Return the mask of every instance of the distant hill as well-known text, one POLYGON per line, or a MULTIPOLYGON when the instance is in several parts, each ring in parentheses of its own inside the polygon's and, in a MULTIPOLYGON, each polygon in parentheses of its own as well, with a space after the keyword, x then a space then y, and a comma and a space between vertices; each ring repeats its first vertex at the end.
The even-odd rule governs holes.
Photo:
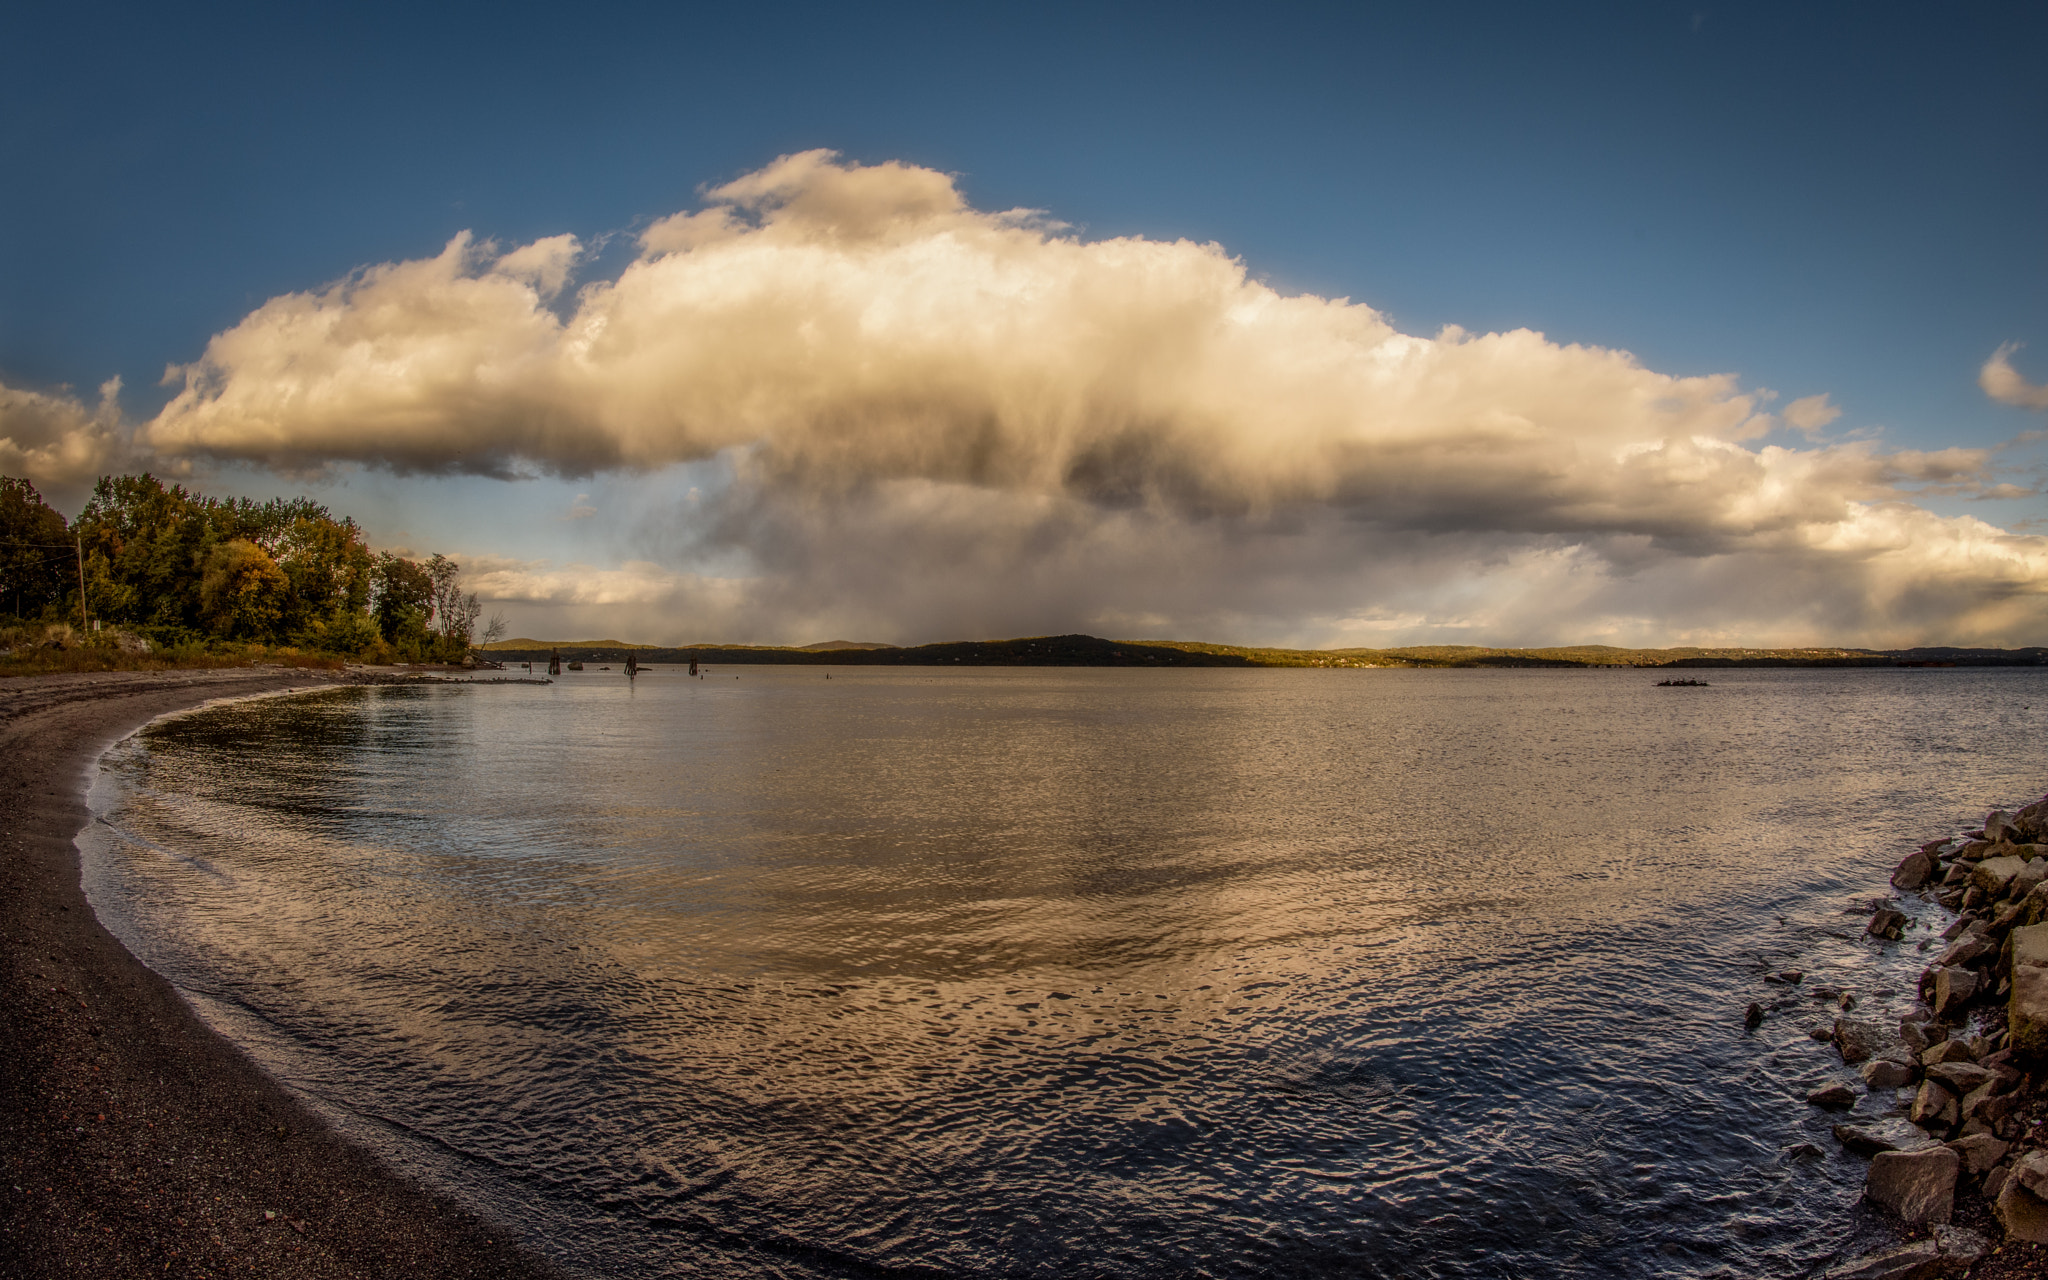
POLYGON ((526 638, 516 638, 479 646, 484 651, 546 651, 552 648, 603 649, 619 651, 653 649, 661 646, 631 643, 611 639, 567 641, 537 640, 526 638))
POLYGON ((1718 648, 1623 649, 1610 646, 1568 646, 1530 649, 1471 646, 1418 646, 1388 649, 1303 650, 1220 645, 1186 640, 1114 641, 1081 634, 992 641, 958 641, 906 647, 834 641, 799 647, 706 644, 672 647, 605 642, 506 641, 487 646, 496 658, 513 661, 544 659, 555 649, 567 660, 607 662, 633 650, 642 662, 671 663, 939 666, 1080 666, 1406 668, 1815 667, 2034 666, 2048 664, 2048 648, 2002 649, 1935 648, 1874 650, 1828 647, 1780 649, 1718 648))

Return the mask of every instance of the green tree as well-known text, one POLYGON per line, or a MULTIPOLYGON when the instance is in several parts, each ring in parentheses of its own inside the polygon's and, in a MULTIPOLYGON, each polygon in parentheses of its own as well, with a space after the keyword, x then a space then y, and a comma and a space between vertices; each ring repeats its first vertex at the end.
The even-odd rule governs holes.
POLYGON ((388 641, 404 649, 409 643, 415 648, 424 643, 434 603, 435 583, 427 567, 387 552, 376 557, 372 579, 372 612, 380 633, 388 641))
POLYGON ((56 610, 77 590, 77 561, 70 529, 62 516, 46 504, 29 479, 0 476, 0 610, 25 619, 56 610))

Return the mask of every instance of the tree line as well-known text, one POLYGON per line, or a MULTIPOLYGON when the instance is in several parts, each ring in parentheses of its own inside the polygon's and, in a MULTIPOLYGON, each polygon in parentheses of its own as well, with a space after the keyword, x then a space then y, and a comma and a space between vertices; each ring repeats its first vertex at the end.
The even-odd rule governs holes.
POLYGON ((102 477, 75 522, 49 507, 29 480, 0 476, 0 612, 21 623, 95 620, 145 635, 162 646, 226 640, 292 646, 320 652, 414 661, 458 661, 470 648, 481 610, 476 593, 461 591, 459 565, 438 553, 423 561, 369 551, 359 526, 309 498, 256 500, 210 498, 146 474, 102 477))

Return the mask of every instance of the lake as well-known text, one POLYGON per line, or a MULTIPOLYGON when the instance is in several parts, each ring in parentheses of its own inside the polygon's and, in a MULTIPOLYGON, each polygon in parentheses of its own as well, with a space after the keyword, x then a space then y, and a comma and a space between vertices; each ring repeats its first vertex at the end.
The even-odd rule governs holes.
POLYGON ((731 667, 569 675, 553 685, 370 687, 221 704, 158 721, 105 756, 82 849, 88 893, 108 927, 264 1065, 387 1159, 468 1201, 574 1272, 594 1276, 1754 1277, 1791 1274, 1877 1231, 1857 1202, 1865 1164, 1838 1151, 1803 1094, 1842 1068, 1805 1030, 1834 1016, 1810 988, 1850 988, 1871 1017, 1905 1009, 1924 954, 1860 938, 1863 910, 1912 846, 2042 794, 2048 669, 1710 670, 1710 688, 1661 688, 1643 671, 1175 670, 731 667), (1804 989, 1764 987, 1763 972, 1805 968, 1804 989), (1742 1024, 1750 1000, 1774 1006, 1756 1033, 1742 1024))

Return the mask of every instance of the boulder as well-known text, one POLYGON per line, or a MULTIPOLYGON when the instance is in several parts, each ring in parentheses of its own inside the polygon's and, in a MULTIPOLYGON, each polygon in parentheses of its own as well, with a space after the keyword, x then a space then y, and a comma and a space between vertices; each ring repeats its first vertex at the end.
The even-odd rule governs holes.
POLYGON ((1962 1161, 1963 1171, 1973 1175, 1980 1175, 1987 1172, 2005 1157, 2011 1145, 1989 1134, 1981 1134, 1958 1138, 1948 1143, 1949 1147, 1957 1152, 1962 1161))
POLYGON ((1935 963, 1944 967, 1959 967, 1972 965, 1996 951, 1996 945, 1984 934, 1973 933, 1964 935, 1950 945, 1935 963))
POLYGON ((2002 896, 2014 879, 2028 864, 2015 855, 1984 858, 1970 874, 1970 884, 1993 898, 2002 896))
POLYGON ((2011 1172, 2014 1180, 2023 1188, 2044 1199, 2048 1199, 2048 1149, 2036 1149, 2026 1153, 2014 1161, 2011 1172))
POLYGON ((1837 1110, 1847 1109, 1855 1105, 1860 1096, 1856 1090, 1844 1082, 1835 1081, 1809 1092, 1805 1099, 1807 1103, 1824 1109, 1837 1110))
POLYGON ((1874 1089, 1897 1088, 1916 1084, 1920 1073, 1913 1064, 1889 1057, 1880 1057, 1868 1060, 1857 1069, 1869 1088, 1874 1089))
POLYGON ((1965 1061, 1971 1061, 1973 1057, 1967 1041, 1959 1039, 1950 1039, 1931 1046, 1919 1056, 1923 1067, 1930 1067, 1943 1063, 1965 1061))
POLYGON ((1923 1127, 1946 1129, 1957 1123, 1959 1118, 1958 1102, 1954 1094, 1932 1079, 1923 1081, 1912 1102, 1908 1115, 1912 1122, 1923 1127))
POLYGON ((1898 866, 1891 879, 1892 885, 1903 890, 1914 890, 1923 887, 1933 875, 1937 864, 1931 853, 1923 851, 1909 855, 1898 866))
POLYGON ((1993 1071, 1976 1063, 1975 1062, 1944 1062, 1929 1068, 1926 1073, 1928 1078, 1936 1080, 1959 1095, 1965 1095, 1994 1081, 1997 1077, 1993 1071))
POLYGON ((1983 828, 1986 841, 1996 842, 2007 839, 2008 832, 2015 830, 2014 814, 2003 810, 1994 810, 1988 815, 1983 828))
POLYGON ((1926 1280, 1941 1275, 1947 1265, 1937 1243, 1931 1238, 1861 1256, 1840 1264, 1824 1273, 1823 1280, 1926 1280))
POLYGON ((2048 835, 2048 799, 2042 799, 2022 808, 2014 816, 2014 826, 2023 835, 2030 839, 2037 839, 2048 835))
POLYGON ((2026 863, 2020 872, 2016 874, 2007 889, 2006 896, 2015 900, 2023 900, 2048 878, 2048 857, 2037 857, 2026 863))
POLYGON ((1935 981, 1934 1003, 1937 1016, 1946 1017, 1961 1010, 1979 991, 1983 984, 1977 972, 1962 968, 1944 968, 1937 973, 1935 981))
POLYGON ((2048 923, 2016 927, 2009 936, 2012 949, 2011 992, 2008 1013, 2008 1044, 2018 1059, 2036 1061, 2048 1059, 2048 923))
POLYGON ((1961 1162, 1960 1156, 1948 1147, 1938 1145, 1918 1150, 1883 1152, 1873 1157, 1866 1179, 1865 1196, 1910 1224, 1948 1222, 1952 1212, 1955 1186, 1961 1162))
POLYGON ((1872 936, 1894 940, 1898 938, 1908 922, 1908 918, 1902 912, 1886 907, 1881 907, 1873 912, 1866 926, 1866 933, 1872 936))
POLYGON ((2048 1244, 2048 1201, 2029 1187, 2027 1169, 2029 1162, 2048 1163, 2048 1152, 2034 1151, 2011 1166, 1997 1193, 1994 1209, 2007 1234, 2008 1241, 2017 1240, 2035 1244, 2048 1244))
POLYGON ((1834 1125, 1832 1132, 1845 1148, 1858 1155, 1875 1155, 1883 1152, 1921 1150, 1938 1144, 1923 1131, 1902 1118, 1893 1116, 1870 1121, 1834 1125))
POLYGON ((1935 1034, 1931 1034, 1927 1022, 1908 1017, 1900 1020, 1900 1039, 1916 1056, 1935 1043, 1935 1034))

